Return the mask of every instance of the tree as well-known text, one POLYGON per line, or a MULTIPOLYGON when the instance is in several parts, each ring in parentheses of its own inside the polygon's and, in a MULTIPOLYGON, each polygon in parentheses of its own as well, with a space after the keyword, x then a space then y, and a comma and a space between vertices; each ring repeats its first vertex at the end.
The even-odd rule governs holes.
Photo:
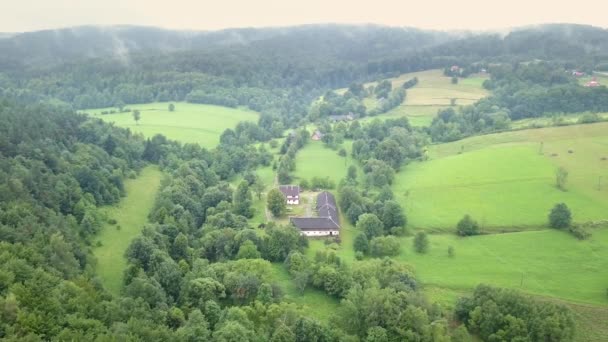
POLYGON ((368 253, 369 249, 369 241, 367 237, 364 233, 361 233, 355 238, 354 243, 354 250, 357 252, 361 252, 365 254, 368 253))
POLYGON ((414 250, 419 253, 425 253, 428 251, 429 243, 428 237, 426 233, 424 232, 418 232, 415 236, 414 241, 413 239, 414 250))
POLYGON ((470 215, 466 214, 458 223, 456 229, 457 227, 457 231, 458 235, 463 236, 468 236, 475 235, 479 234, 479 226, 477 222, 470 217, 470 215))
POLYGON ((557 188, 563 191, 566 191, 566 186, 568 174, 568 171, 563 167, 559 167, 556 171, 556 184, 557 188))
POLYGON ((356 226, 357 229, 365 234, 369 239, 373 239, 375 237, 382 236, 384 232, 383 224, 380 220, 376 215, 367 213, 360 216, 356 226))
POLYGON ((261 200, 262 194, 265 189, 265 186, 259 178, 257 178, 255 182, 252 185, 253 190, 258 198, 258 200, 261 200))
POLYGON ((570 227, 572 219, 571 211, 570 210, 565 203, 557 203, 552 209, 549 214, 549 225, 553 228, 561 229, 570 227))
POLYGON ((356 182, 357 176, 357 170, 356 166, 352 165, 350 165, 347 172, 347 177, 348 179, 356 182))
POLYGON ((451 83, 454 84, 458 84, 459 79, 457 78, 459 77, 453 76, 451 79, 451 83))
POLYGON ((296 287, 296 288, 300 294, 303 294, 310 281, 310 273, 307 271, 300 271, 295 273, 294 278, 294 283, 296 287))
POLYGON ((274 217, 280 217, 285 213, 286 209, 286 201, 285 197, 281 191, 275 188, 275 189, 270 190, 267 196, 267 204, 268 210, 270 210, 274 217))
POLYGON ((175 105, 172 103, 171 102, 168 106, 168 110, 171 112, 173 112, 175 109, 175 105))
POLYGON ((248 181, 244 180, 239 183, 233 196, 233 200, 234 210, 235 214, 244 216, 250 219, 253 215, 253 211, 251 207, 252 201, 252 196, 250 191, 248 181))
POLYGON ((453 258, 455 255, 455 251, 454 247, 450 245, 449 247, 448 245, 448 251, 447 249, 448 255, 448 257, 453 258))
POLYGON ((373 238, 370 242, 370 254, 376 257, 395 256, 399 254, 400 250, 400 244, 396 237, 392 236, 380 236, 373 238))
POLYGON ((262 257, 256 246, 251 240, 246 240, 239 248, 236 258, 239 259, 254 259, 262 257))
POLYGON ((203 342, 209 340, 210 334, 208 326, 208 322, 206 321, 204 316, 199 309, 194 309, 189 315, 188 319, 184 325, 177 330, 177 334, 183 341, 196 342, 203 342))
POLYGON ((137 110, 133 110, 132 114, 134 119, 136 123, 137 125, 141 117, 141 115, 140 111, 136 109, 137 110))
POLYGON ((397 202, 392 200, 387 200, 384 204, 382 211, 382 220, 386 232, 390 232, 391 229, 395 227, 404 227, 407 221, 404 213, 401 207, 397 202))

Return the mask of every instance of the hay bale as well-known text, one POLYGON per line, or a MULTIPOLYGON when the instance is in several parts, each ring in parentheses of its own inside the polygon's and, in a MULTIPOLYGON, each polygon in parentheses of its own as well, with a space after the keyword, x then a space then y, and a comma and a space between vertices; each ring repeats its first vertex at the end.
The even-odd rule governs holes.
POLYGON ((574 151, 570 149, 568 151, 569 155, 570 154, 574 153, 574 151))

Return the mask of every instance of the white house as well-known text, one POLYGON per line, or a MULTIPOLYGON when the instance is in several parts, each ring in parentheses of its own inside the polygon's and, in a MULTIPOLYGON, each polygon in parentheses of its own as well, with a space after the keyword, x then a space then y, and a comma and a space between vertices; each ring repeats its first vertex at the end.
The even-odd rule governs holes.
POLYGON ((281 192, 282 192, 286 199, 286 203, 288 204, 295 205, 299 205, 300 189, 298 185, 281 185, 279 188, 281 192))

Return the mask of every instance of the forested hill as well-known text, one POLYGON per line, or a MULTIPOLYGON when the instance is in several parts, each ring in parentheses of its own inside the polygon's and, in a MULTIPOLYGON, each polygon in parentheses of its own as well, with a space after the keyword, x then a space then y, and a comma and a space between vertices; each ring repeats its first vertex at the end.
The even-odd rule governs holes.
POLYGON ((90 27, 20 34, 0 40, 0 95, 21 104, 45 102, 76 109, 96 108, 159 101, 184 101, 233 107, 245 106, 280 119, 286 127, 294 127, 306 115, 311 101, 330 89, 346 87, 355 82, 372 81, 408 72, 459 65, 526 62, 537 59, 555 61, 567 69, 577 68, 588 72, 608 65, 608 30, 578 25, 549 25, 515 30, 505 36, 497 34, 453 34, 377 26, 311 25, 290 28, 238 29, 210 32, 177 32, 150 28, 124 27, 104 29, 90 27))
POLYGON ((447 41, 450 35, 446 33, 368 25, 364 26, 344 25, 308 25, 303 26, 280 28, 251 28, 229 29, 217 31, 178 31, 149 27, 127 26, 98 27, 88 26, 14 34, 5 38, 0 35, 0 52, 5 63, 10 63, 22 67, 43 64, 67 62, 76 59, 107 57, 114 57, 124 60, 130 56, 144 52, 153 54, 192 50, 196 51, 230 47, 257 46, 273 49, 274 45, 289 49, 299 45, 301 51, 314 46, 318 50, 325 52, 330 48, 348 58, 345 49, 349 49, 351 56, 371 57, 386 54, 398 55, 398 53, 447 41))

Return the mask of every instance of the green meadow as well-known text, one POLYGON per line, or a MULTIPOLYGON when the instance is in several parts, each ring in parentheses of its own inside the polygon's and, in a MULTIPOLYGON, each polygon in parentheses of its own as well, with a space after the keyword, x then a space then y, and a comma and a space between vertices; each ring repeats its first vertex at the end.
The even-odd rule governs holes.
POLYGON ((218 144, 220 136, 225 129, 235 127, 240 121, 257 121, 259 114, 250 110, 238 108, 231 108, 219 106, 178 102, 173 113, 168 110, 169 103, 155 103, 125 106, 132 110, 141 110, 141 119, 137 125, 131 112, 101 115, 101 111, 116 110, 116 108, 93 109, 84 111, 105 121, 112 122, 121 127, 128 128, 137 133, 141 133, 148 138, 161 133, 171 139, 177 140, 183 143, 197 143, 204 147, 211 148, 218 144))
MULTIPOLYGON (((417 77, 419 81, 417 85, 407 90, 407 96, 404 102, 399 106, 386 113, 376 116, 381 119, 388 118, 408 117, 412 126, 429 126, 432 120, 436 115, 438 110, 446 108, 451 105, 451 99, 456 99, 456 106, 473 104, 480 99, 489 95, 489 92, 483 88, 482 84, 490 76, 479 74, 460 79, 458 84, 451 84, 451 77, 444 76, 442 70, 435 69, 426 71, 404 74, 396 78, 390 79, 394 88, 400 87, 408 80, 417 77)), ((363 103, 369 108, 375 107, 375 99, 367 98, 363 103)), ((363 121, 368 121, 374 118, 364 118, 363 121)), ((368 85, 373 85, 376 83, 369 83, 368 85)))
POLYGON ((336 186, 347 174, 347 170, 350 165, 357 165, 356 161, 350 156, 353 141, 347 140, 336 150, 326 147, 324 143, 320 141, 311 141, 300 150, 296 156, 296 169, 293 174, 297 180, 305 179, 309 180, 314 177, 328 178, 335 182, 336 186), (338 152, 340 148, 345 148, 348 156, 344 157, 339 156, 338 152))
POLYGON ((548 212, 555 203, 564 202, 571 208, 575 222, 582 222, 608 219, 608 161, 601 159, 608 157, 608 137, 605 133, 608 129, 608 123, 527 130, 479 136, 452 143, 430 146, 428 153, 430 160, 408 164, 397 176, 393 188, 396 196, 406 209, 410 227, 440 231, 451 231, 463 214, 471 214, 486 231, 537 228, 546 224, 548 212), (555 172, 558 167, 564 167, 569 174, 565 192, 555 187, 555 172), (599 177, 604 177, 605 185, 598 189, 599 177))
POLYGON ((288 302, 294 303, 300 307, 303 313, 313 318, 321 320, 329 323, 336 313, 339 303, 338 299, 330 296, 319 290, 308 287, 302 294, 298 291, 290 275, 284 265, 274 263, 272 268, 273 274, 273 280, 284 292, 284 299, 288 302))
POLYGON ((112 293, 116 295, 121 291, 123 272, 127 265, 124 255, 132 239, 138 236, 146 223, 149 213, 153 206, 161 182, 162 174, 160 170, 154 166, 149 166, 142 170, 139 176, 135 179, 125 181, 126 192, 127 196, 120 201, 119 205, 103 208, 108 219, 116 219, 117 225, 105 224, 96 239, 102 244, 92 250, 97 260, 97 267, 96 271, 107 289, 112 293))
POLYGON ((464 292, 470 290, 480 283, 521 290, 529 293, 587 303, 607 305, 608 301, 606 294, 608 271, 608 229, 596 229, 589 240, 581 241, 566 232, 551 230, 486 235, 464 238, 451 234, 429 235, 430 247, 426 254, 415 253, 412 247, 412 238, 403 238, 403 251, 397 259, 414 266, 416 276, 425 286, 464 292), (454 247, 454 257, 449 257, 447 252, 448 246, 454 247))

